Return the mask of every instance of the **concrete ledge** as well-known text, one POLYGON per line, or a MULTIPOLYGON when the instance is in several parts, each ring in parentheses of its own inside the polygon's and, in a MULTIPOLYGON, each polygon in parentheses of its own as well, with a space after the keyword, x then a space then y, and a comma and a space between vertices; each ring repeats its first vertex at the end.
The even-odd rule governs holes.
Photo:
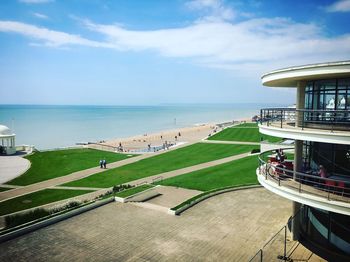
POLYGON ((53 215, 48 218, 43 220, 42 218, 37 220, 32 221, 27 223, 29 225, 23 226, 23 225, 17 227, 19 228, 14 227, 12 231, 10 228, 8 233, 0 235, 0 243, 4 242, 9 240, 23 235, 34 231, 47 226, 51 225, 69 218, 91 210, 112 202, 114 202, 114 198, 110 198, 106 199, 89 204, 86 205, 61 214, 53 215))
POLYGON ((251 185, 249 186, 236 187, 228 188, 224 189, 209 193, 200 197, 185 205, 176 210, 169 209, 168 212, 168 214, 173 215, 178 215, 189 208, 204 200, 214 196, 220 194, 228 192, 241 190, 248 189, 259 188, 263 186, 259 185, 251 185))
POLYGON ((115 197, 115 201, 123 203, 130 202, 140 202, 145 201, 156 196, 160 195, 160 193, 158 191, 159 185, 158 185, 154 187, 137 193, 133 195, 129 196, 125 198, 117 197, 115 197))
POLYGON ((326 196, 322 197, 306 192, 299 192, 298 189, 293 189, 282 185, 278 185, 278 181, 274 182, 266 179, 264 175, 260 175, 258 167, 256 172, 259 183, 263 186, 268 190, 276 194, 293 201, 313 207, 320 209, 326 210, 331 212, 338 213, 345 215, 350 215, 350 203, 343 202, 334 200, 328 200, 326 196))

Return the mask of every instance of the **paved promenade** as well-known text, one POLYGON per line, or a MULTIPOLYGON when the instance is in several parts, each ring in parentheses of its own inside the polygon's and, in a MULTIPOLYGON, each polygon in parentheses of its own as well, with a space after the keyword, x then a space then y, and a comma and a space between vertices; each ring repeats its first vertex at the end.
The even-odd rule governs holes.
POLYGON ((0 244, 0 261, 7 261, 152 261, 247 261, 288 221, 292 207, 291 202, 272 193, 262 188, 257 188, 226 193, 206 200, 186 211, 180 216, 171 216, 159 211, 139 207, 132 204, 122 204, 112 203, 48 227, 39 230, 10 241, 0 244))
POLYGON ((196 165, 184 168, 171 171, 162 173, 155 175, 128 182, 128 184, 135 185, 137 185, 143 183, 149 183, 153 182, 154 179, 160 178, 164 179, 196 171, 214 166, 226 163, 246 157, 250 155, 250 153, 244 153, 242 154, 241 154, 212 161, 203 163, 196 165))
MULTIPOLYGON (((105 171, 105 170, 98 167, 92 168, 76 172, 66 176, 56 178, 49 180, 26 186, 7 191, 0 192, 0 201, 2 201, 22 195, 41 190, 47 188, 51 188, 55 186, 61 185, 65 183, 83 178, 91 175, 105 171)), ((251 153, 246 153, 237 155, 221 159, 200 164, 176 170, 159 174, 152 176, 128 182, 128 184, 135 185, 147 182, 150 183, 155 179, 161 177, 163 179, 199 170, 213 166, 225 163, 248 156, 251 153)), ((108 167, 109 169, 118 167, 139 161, 139 160, 143 159, 159 154, 163 153, 165 151, 153 154, 146 154, 113 163, 109 164, 108 167)))
POLYGON ((13 155, 9 156, 0 156, 0 184, 4 183, 24 173, 30 166, 30 161, 17 155, 13 155))
MULTIPOLYGON (((22 187, 7 191, 0 192, 0 201, 11 198, 37 191, 47 188, 66 183, 89 176, 93 174, 100 173, 106 170, 99 167, 95 167, 93 168, 87 169, 80 171, 64 176, 52 179, 37 183, 22 187)), ((140 160, 154 155, 147 154, 143 154, 138 156, 123 160, 109 164, 108 167, 109 169, 118 167, 139 161, 140 160)))

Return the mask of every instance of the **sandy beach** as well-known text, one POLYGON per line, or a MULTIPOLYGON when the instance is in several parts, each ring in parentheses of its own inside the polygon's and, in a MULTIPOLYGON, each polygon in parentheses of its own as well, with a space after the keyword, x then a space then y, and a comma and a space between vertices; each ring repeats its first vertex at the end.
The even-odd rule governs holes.
POLYGON ((132 151, 143 150, 147 151, 150 146, 150 151, 154 153, 155 149, 160 148, 165 144, 180 145, 184 144, 197 142, 203 139, 220 131, 224 128, 231 125, 236 124, 242 121, 250 122, 250 119, 241 119, 235 122, 215 123, 211 123, 199 124, 188 127, 181 128, 168 130, 152 133, 134 136, 132 137, 111 139, 111 140, 101 142, 99 145, 113 148, 117 148, 121 146, 124 152, 128 152, 132 151))
POLYGON ((153 147, 161 147, 164 143, 171 144, 177 144, 192 143, 200 140, 204 138, 213 133, 215 129, 218 129, 217 125, 213 123, 214 124, 205 124, 196 126, 167 130, 159 132, 118 139, 118 138, 100 143, 108 146, 118 147, 121 145, 125 152, 126 151, 143 149, 147 149, 149 145, 154 152, 153 147))

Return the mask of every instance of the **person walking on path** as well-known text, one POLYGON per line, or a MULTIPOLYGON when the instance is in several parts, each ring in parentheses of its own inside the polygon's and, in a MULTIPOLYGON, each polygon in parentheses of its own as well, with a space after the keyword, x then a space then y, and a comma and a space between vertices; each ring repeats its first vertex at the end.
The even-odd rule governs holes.
POLYGON ((100 167, 101 168, 103 168, 103 161, 101 160, 99 161, 100 167))
POLYGON ((105 170, 106 168, 107 163, 105 159, 103 161, 103 166, 105 170))

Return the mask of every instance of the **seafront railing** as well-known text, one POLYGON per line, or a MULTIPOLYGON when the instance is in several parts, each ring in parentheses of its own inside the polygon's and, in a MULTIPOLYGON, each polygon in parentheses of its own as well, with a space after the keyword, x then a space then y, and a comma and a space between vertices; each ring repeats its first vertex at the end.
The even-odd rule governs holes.
POLYGON ((290 126, 297 126, 303 128, 312 128, 329 130, 350 130, 350 110, 322 110, 306 109, 284 108, 265 108, 260 110, 260 124, 271 125, 276 126, 282 128, 290 126))
MULTIPOLYGON (((277 150, 271 150, 260 154, 258 158, 259 160, 259 165, 258 169, 259 175, 264 176, 265 180, 271 181, 279 186, 284 187, 297 191, 299 193, 305 193, 325 198, 325 199, 330 200, 341 201, 346 203, 350 203, 350 177, 347 179, 345 175, 343 179, 338 179, 339 175, 337 173, 337 178, 332 178, 332 175, 325 178, 319 176, 315 170, 308 170, 304 172, 298 172, 293 170, 293 161, 288 161, 280 162, 273 160, 277 150)), ((286 151, 289 149, 284 149, 282 150, 286 151)))
POLYGON ((108 145, 99 143, 95 143, 89 142, 87 146, 90 148, 99 150, 106 151, 116 152, 121 151, 118 148, 118 147, 108 145))

